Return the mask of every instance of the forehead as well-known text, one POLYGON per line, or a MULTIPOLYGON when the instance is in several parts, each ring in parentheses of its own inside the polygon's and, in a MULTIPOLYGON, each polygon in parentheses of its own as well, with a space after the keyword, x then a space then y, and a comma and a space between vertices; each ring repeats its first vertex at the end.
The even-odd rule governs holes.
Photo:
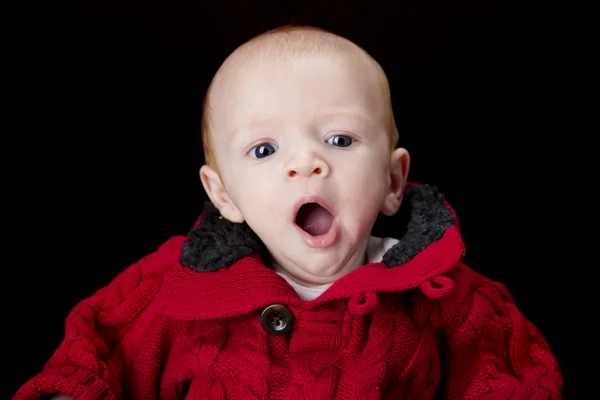
POLYGON ((257 120, 285 121, 292 122, 297 119, 317 117, 321 114, 343 114, 375 119, 382 118, 384 113, 384 86, 379 71, 372 61, 363 55, 352 52, 325 52, 314 54, 304 54, 299 56, 275 57, 267 55, 248 57, 231 64, 214 83, 209 101, 211 109, 211 120, 214 135, 221 136, 234 131, 238 128, 257 120))

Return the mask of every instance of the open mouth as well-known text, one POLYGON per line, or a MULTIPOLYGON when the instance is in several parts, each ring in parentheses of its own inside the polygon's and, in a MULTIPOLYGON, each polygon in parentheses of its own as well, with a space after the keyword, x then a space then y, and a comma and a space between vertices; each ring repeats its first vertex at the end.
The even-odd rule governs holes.
POLYGON ((298 211, 295 222, 302 230, 312 236, 322 236, 329 232, 334 222, 334 217, 327 209, 316 203, 311 203, 303 204, 298 211))

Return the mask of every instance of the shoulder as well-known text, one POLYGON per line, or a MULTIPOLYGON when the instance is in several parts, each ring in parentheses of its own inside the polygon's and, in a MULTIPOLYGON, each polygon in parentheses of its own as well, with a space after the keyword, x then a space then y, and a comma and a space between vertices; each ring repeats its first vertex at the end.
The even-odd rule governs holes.
POLYGON ((185 236, 174 236, 164 242, 154 251, 146 255, 122 271, 105 286, 88 298, 79 303, 70 314, 69 318, 80 316, 86 310, 92 309, 99 324, 105 326, 115 326, 124 324, 138 316, 156 296, 160 289, 165 276, 172 267, 178 262, 185 236))
POLYGON ((498 281, 493 280, 487 277, 466 265, 465 263, 459 262, 447 275, 452 279, 454 287, 445 298, 440 299, 440 305, 446 330, 452 331, 461 325, 468 319, 475 308, 480 311, 486 309, 494 313, 504 313, 506 308, 510 304, 514 305, 514 300, 505 285, 498 281))

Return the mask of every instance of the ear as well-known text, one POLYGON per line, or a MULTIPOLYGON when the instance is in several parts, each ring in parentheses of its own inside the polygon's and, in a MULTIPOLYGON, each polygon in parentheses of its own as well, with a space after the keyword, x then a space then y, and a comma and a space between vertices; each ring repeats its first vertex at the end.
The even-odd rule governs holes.
POLYGON ((399 210, 407 180, 410 164, 410 156, 406 149, 398 148, 391 153, 390 170, 390 183, 380 211, 385 215, 392 216, 399 210))
POLYGON ((240 211, 232 201, 227 192, 218 173, 210 167, 205 165, 200 168, 200 178, 203 186, 209 198, 215 207, 220 211, 221 215, 230 221, 236 223, 241 223, 245 221, 240 211))

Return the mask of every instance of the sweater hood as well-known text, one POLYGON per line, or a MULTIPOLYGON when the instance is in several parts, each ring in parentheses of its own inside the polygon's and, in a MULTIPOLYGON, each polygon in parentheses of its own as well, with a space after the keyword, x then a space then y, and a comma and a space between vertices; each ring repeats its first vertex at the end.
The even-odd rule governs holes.
POLYGON ((381 261, 367 264, 339 279, 317 299, 308 302, 301 300, 287 281, 265 265, 269 256, 263 244, 246 223, 233 223, 221 217, 219 212, 210 202, 206 202, 202 214, 184 241, 179 260, 167 278, 162 310, 171 317, 181 319, 205 319, 229 317, 250 312, 254 309, 277 303, 300 305, 311 308, 328 301, 348 298, 365 305, 365 299, 372 299, 376 293, 395 292, 419 288, 429 297, 438 298, 443 296, 454 287, 452 280, 445 274, 453 268, 464 255, 464 244, 460 235, 457 216, 442 194, 434 187, 410 182, 406 187, 400 210, 393 217, 379 216, 372 231, 373 236, 397 238, 399 242, 386 251, 381 261))

